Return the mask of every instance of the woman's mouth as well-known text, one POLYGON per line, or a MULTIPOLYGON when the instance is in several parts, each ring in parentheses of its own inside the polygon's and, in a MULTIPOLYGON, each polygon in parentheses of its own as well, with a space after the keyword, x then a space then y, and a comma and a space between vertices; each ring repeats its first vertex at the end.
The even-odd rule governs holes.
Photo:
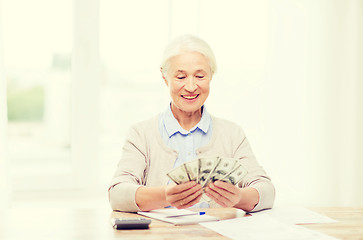
POLYGON ((181 97, 188 100, 192 100, 196 99, 199 95, 200 94, 196 94, 192 95, 181 95, 181 97))

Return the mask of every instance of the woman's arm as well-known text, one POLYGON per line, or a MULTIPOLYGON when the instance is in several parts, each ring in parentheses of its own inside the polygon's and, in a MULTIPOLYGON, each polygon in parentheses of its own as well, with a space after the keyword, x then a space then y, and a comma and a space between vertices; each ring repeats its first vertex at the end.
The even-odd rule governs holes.
POLYGON ((257 190, 255 188, 251 187, 246 187, 248 188, 241 188, 243 189, 237 188, 242 192, 240 200, 234 207, 241 209, 248 212, 253 210, 259 202, 259 194, 257 190))
POLYGON ((142 127, 136 125, 129 129, 122 150, 122 155, 109 188, 109 199, 112 209, 114 210, 130 212, 136 212, 140 210, 136 203, 135 197, 138 190, 145 182, 145 173, 148 167, 146 152, 147 152, 145 140, 144 141, 142 127))
POLYGON ((195 204, 201 199, 202 193, 201 185, 194 182, 188 182, 183 184, 177 185, 172 185, 157 187, 139 187, 136 192, 135 199, 137 206, 143 211, 149 211, 155 209, 162 208, 168 206, 172 206, 180 209, 183 208, 187 208, 195 204))
POLYGON ((208 184, 205 190, 207 196, 214 200, 217 203, 223 207, 235 207, 243 210, 248 212, 253 210, 259 201, 259 194, 257 190, 251 187, 244 188, 240 188, 233 185, 229 183, 220 181, 216 181, 216 182, 208 184))
POLYGON ((135 196, 136 205, 137 204, 141 211, 149 211, 154 209, 163 208, 167 206, 168 206, 165 195, 165 186, 155 187, 148 187, 142 186, 137 189, 135 196))
POLYGON ((241 206, 248 206, 247 208, 254 206, 252 209, 248 209, 248 211, 257 211, 265 209, 272 208, 274 202, 275 196, 275 189, 272 183, 270 177, 266 173, 262 166, 258 163, 249 143, 241 128, 237 138, 241 139, 235 152, 234 157, 240 160, 241 165, 248 171, 248 173, 239 184, 235 185, 242 190, 242 197, 241 202, 236 205, 241 206), (247 203, 245 200, 242 199, 247 199, 247 203))

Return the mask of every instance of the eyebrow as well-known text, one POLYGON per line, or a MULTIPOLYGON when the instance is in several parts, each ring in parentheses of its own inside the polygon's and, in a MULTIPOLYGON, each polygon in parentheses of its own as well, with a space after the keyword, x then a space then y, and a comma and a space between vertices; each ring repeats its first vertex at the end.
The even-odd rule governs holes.
MULTIPOLYGON (((202 72, 207 72, 203 69, 197 69, 195 72, 197 73, 202 72)), ((184 70, 178 70, 175 72, 180 73, 186 73, 186 71, 184 70)))

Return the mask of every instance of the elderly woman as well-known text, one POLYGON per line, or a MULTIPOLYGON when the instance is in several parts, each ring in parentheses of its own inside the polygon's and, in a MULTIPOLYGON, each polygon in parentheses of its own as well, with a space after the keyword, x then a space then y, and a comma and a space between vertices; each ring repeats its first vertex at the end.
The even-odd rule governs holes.
POLYGON ((178 38, 169 44, 165 51, 161 67, 162 77, 170 92, 171 102, 166 111, 148 120, 136 124, 130 129, 123 147, 122 156, 113 179, 109 188, 109 201, 114 210, 135 212, 152 210, 170 206, 178 208, 199 207, 233 207, 242 209, 246 211, 256 211, 272 207, 275 196, 274 187, 263 169, 257 162, 246 137, 242 129, 232 122, 215 117, 208 113, 204 104, 209 94, 211 80, 216 70, 216 63, 214 55, 208 44, 197 37, 186 35, 178 38), (178 185, 170 184, 166 174, 175 167, 194 159, 208 156, 220 156, 238 159, 239 163, 249 172, 237 185, 222 181, 210 182, 203 190, 201 185, 192 180, 178 185), (210 204, 201 201, 203 191, 212 200, 210 204))

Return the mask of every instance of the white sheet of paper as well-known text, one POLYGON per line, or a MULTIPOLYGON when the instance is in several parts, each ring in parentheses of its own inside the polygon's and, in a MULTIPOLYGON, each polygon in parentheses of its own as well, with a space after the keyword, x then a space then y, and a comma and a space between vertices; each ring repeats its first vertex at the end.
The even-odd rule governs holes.
POLYGON ((326 216, 320 214, 308 209, 302 207, 294 206, 277 206, 279 207, 274 207, 273 209, 261 211, 261 212, 252 213, 253 216, 261 215, 265 214, 277 219, 285 223, 297 224, 301 224, 324 223, 332 223, 337 222, 337 221, 326 216))
POLYGON ((154 210, 147 212, 141 212, 140 210, 139 214, 146 213, 151 213, 155 215, 157 214, 158 216, 163 217, 171 217, 189 215, 198 214, 198 212, 191 211, 186 209, 185 209, 167 208, 163 208, 165 209, 160 209, 154 210))
POLYGON ((199 224, 229 238, 234 239, 263 240, 269 239, 270 240, 336 240, 336 238, 328 236, 319 232, 306 229, 302 227, 291 224, 286 224, 270 216, 261 214, 261 215, 231 219, 215 222, 201 223, 199 224))
POLYGON ((138 214, 152 218, 162 221, 174 224, 175 225, 183 225, 196 224, 202 222, 214 221, 218 221, 220 219, 219 218, 212 216, 204 214, 205 215, 198 215, 200 214, 186 209, 178 209, 168 208, 166 209, 160 209, 154 210, 147 212, 138 212, 138 214), (187 215, 189 214, 194 214, 192 215, 187 215))

